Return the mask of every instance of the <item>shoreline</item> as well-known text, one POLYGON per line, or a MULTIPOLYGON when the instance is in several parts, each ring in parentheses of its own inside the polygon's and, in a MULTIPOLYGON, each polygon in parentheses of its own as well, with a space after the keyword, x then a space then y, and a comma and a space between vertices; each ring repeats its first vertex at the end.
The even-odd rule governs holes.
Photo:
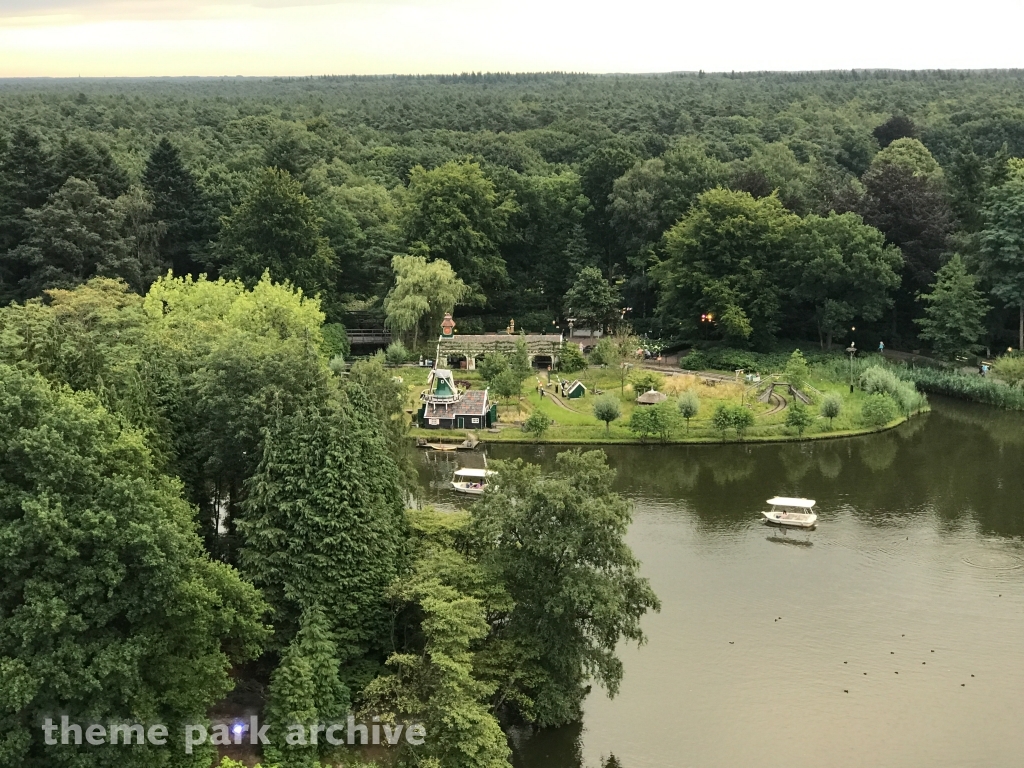
POLYGON ((654 439, 643 441, 639 438, 626 439, 617 437, 601 438, 557 438, 551 437, 533 438, 512 426, 501 431, 515 432, 514 437, 494 439, 494 433, 463 431, 458 432, 427 430, 413 427, 409 434, 409 440, 435 437, 438 442, 464 440, 472 433, 480 444, 563 445, 577 446, 588 445, 629 445, 646 446, 669 445, 714 445, 806 442, 857 437, 889 431, 907 422, 913 417, 928 413, 932 409, 926 408, 907 416, 903 416, 883 426, 850 430, 840 430, 800 436, 787 435, 748 436, 725 439, 709 437, 654 439))

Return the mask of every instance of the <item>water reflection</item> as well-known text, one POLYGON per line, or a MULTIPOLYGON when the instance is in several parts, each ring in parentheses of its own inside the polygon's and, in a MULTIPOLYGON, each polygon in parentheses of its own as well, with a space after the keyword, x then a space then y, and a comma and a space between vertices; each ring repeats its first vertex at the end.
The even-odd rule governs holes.
MULTIPOLYGON (((933 398, 934 411, 886 434, 802 444, 695 446, 610 446, 605 451, 617 471, 616 488, 634 501, 636 510, 629 540, 665 606, 661 614, 644 620, 650 643, 642 649, 624 648, 625 679, 620 696, 609 702, 598 689, 587 699, 585 723, 567 728, 513 734, 516 768, 575 768, 768 765, 809 766, 1013 764, 1018 693, 1024 685, 1024 611, 1024 415, 933 398), (816 498, 821 523, 815 532, 783 532, 761 526, 756 516, 773 494, 816 498), (768 718, 765 711, 813 714, 813 728, 768 718), (659 716, 682 724, 666 733, 649 726, 659 716)), ((418 466, 424 501, 450 506, 467 503, 446 490, 455 466, 483 466, 483 454, 441 456, 420 456, 418 466)), ((551 466, 558 446, 491 446, 486 459, 519 457, 551 466)))

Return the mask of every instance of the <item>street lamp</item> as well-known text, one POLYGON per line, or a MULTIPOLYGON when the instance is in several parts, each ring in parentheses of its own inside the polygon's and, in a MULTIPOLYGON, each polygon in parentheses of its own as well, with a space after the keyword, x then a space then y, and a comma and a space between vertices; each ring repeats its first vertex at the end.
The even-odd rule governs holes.
POLYGON ((845 350, 848 355, 850 360, 850 393, 854 393, 853 374, 853 359, 857 351, 855 346, 855 342, 851 342, 851 345, 845 350))

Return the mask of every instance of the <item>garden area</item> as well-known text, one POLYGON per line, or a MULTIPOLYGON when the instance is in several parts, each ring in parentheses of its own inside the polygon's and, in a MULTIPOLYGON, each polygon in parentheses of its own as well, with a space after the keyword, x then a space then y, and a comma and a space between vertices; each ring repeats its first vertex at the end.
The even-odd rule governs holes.
MULTIPOLYGON (((633 356, 615 358, 611 341, 585 359, 572 348, 561 361, 571 372, 536 370, 514 354, 489 353, 475 370, 454 370, 455 382, 460 389, 488 389, 491 402, 497 403, 498 422, 492 429, 473 432, 478 439, 489 442, 614 443, 773 441, 844 436, 891 427, 928 407, 914 384, 901 378, 881 359, 858 361, 855 367, 856 387, 850 392, 848 359, 836 355, 804 357, 798 350, 787 355, 737 352, 724 359, 696 351, 682 360, 680 370, 656 369, 633 356), (586 393, 571 398, 562 386, 579 380, 586 393), (729 370, 730 362, 745 362, 747 367, 729 370), (696 362, 702 370, 690 368, 696 362)), ((406 366, 397 371, 408 388, 406 412, 415 420, 429 368, 406 366)), ((412 436, 438 440, 464 439, 467 431, 419 428, 414 422, 412 436)))

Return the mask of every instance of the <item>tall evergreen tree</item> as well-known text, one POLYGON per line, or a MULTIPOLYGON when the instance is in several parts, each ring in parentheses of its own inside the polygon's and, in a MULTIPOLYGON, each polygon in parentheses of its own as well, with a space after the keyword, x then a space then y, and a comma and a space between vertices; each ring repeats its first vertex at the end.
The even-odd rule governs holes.
POLYGON ((121 216, 113 201, 101 195, 94 183, 71 177, 42 208, 26 210, 27 230, 25 241, 11 254, 12 260, 20 264, 25 274, 21 281, 20 290, 23 297, 35 296, 49 288, 71 288, 95 276, 120 277, 140 292, 140 264, 127 247, 121 232, 121 216))
POLYGON ((62 181, 74 177, 94 183, 102 196, 113 199, 127 192, 129 185, 128 174, 119 167, 107 147, 90 143, 78 137, 73 137, 62 144, 56 159, 56 166, 59 177, 62 181))
POLYGON ((57 186, 52 156, 37 135, 19 125, 6 141, 0 142, 0 304, 25 297, 19 284, 28 274, 28 265, 5 256, 23 241, 28 229, 28 220, 25 213, 26 209, 42 207, 57 186))
POLYGON ((267 718, 271 726, 270 740, 272 745, 266 755, 271 762, 290 768, 312 768, 318 752, 329 746, 322 737, 317 744, 287 745, 287 732, 291 725, 302 725, 307 729, 318 724, 340 722, 348 710, 350 699, 349 689, 339 680, 339 663, 337 647, 322 609, 315 605, 303 611, 298 632, 282 656, 281 662, 272 674, 268 697, 267 718))
POLYGON ((943 357, 949 358, 977 351, 977 343, 985 331, 984 319, 990 307, 978 285, 978 278, 968 272, 965 262, 959 254, 954 254, 937 274, 937 280, 931 292, 920 296, 920 300, 927 304, 923 317, 916 321, 921 328, 920 336, 931 343, 932 348, 943 357))
POLYGON ((334 632, 342 662, 360 656, 378 640, 386 623, 386 589, 398 573, 404 533, 403 499, 398 468, 388 453, 386 440, 372 417, 373 409, 356 385, 348 392, 334 394, 321 404, 281 418, 270 429, 264 445, 261 464, 249 484, 249 495, 239 527, 244 542, 241 557, 242 569, 266 595, 274 612, 277 643, 286 644, 298 631, 302 608, 314 604, 322 605, 330 631, 334 632))
POLYGON ((207 248, 215 233, 212 211, 194 177, 182 161, 178 150, 164 136, 149 156, 143 177, 143 183, 151 198, 153 207, 152 218, 163 225, 164 231, 159 242, 159 256, 179 276, 190 274, 197 275, 202 272, 207 248))

